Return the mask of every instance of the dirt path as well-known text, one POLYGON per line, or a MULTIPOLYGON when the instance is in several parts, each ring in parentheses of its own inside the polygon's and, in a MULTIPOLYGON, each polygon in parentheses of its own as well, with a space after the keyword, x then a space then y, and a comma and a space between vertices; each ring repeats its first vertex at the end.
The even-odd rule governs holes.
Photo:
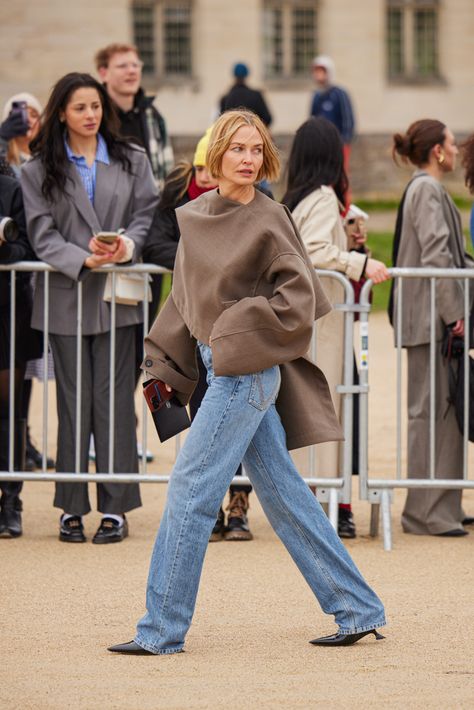
MULTIPOLYGON (((385 602, 389 621, 384 642, 364 641, 350 649, 318 649, 307 643, 310 638, 332 631, 332 622, 322 614, 289 557, 266 522, 257 501, 252 497, 251 522, 256 541, 244 544, 217 543, 209 547, 194 622, 188 637, 184 655, 132 658, 107 654, 106 645, 131 639, 135 622, 144 611, 144 591, 150 552, 164 502, 165 486, 143 485, 144 508, 129 515, 131 535, 123 544, 114 546, 66 545, 57 542, 58 512, 51 507, 52 484, 31 483, 24 486, 25 535, 16 541, 0 540, 2 567, 0 636, 2 648, 0 668, 0 706, 6 710, 95 709, 125 710, 235 708, 241 710, 266 708, 359 708, 380 705, 392 708, 472 708, 474 692, 472 641, 474 635, 473 570, 474 534, 458 540, 406 536, 401 533, 399 519, 404 493, 397 493, 393 507, 394 551, 385 554, 380 540, 368 538, 369 507, 365 502, 354 505, 360 536, 346 546, 385 602)), ((375 315, 371 327, 371 466, 373 473, 388 475, 392 471, 394 391, 387 373, 394 369, 394 355, 384 317, 375 315)), ((152 470, 170 471, 173 447, 155 445, 159 463, 152 470)), ((95 512, 85 521, 88 537, 92 535, 100 517, 95 512)), ((465 510, 474 516, 474 495, 465 494, 465 510)))

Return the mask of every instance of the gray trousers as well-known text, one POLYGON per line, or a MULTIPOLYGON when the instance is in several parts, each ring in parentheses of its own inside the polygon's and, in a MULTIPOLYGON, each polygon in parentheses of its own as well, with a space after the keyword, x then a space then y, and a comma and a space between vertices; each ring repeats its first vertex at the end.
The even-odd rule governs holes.
MULTIPOLYGON (((407 348, 408 377, 408 478, 428 478, 430 474, 429 437, 430 393, 430 345, 407 348)), ((463 440, 456 421, 453 407, 448 407, 448 373, 446 364, 441 355, 441 343, 436 343, 435 380, 436 397, 435 406, 435 478, 456 479, 462 478, 463 452, 463 440)), ((462 491, 441 489, 410 489, 408 493, 402 517, 402 526, 405 532, 417 534, 437 534, 455 529, 462 529, 461 521, 464 516, 461 505, 462 491)))
MULTIPOLYGON (((94 435, 96 454, 96 472, 108 472, 110 333, 82 337, 82 385, 80 390, 81 402, 80 471, 87 472, 90 435, 94 435)), ((114 472, 127 473, 138 473, 138 465, 134 400, 135 372, 135 326, 125 326, 116 329, 115 389, 114 472)), ((56 380, 58 420, 57 472, 75 472, 76 424, 76 336, 66 336, 50 334, 50 340, 54 361, 56 380)), ((141 506, 139 484, 116 484, 98 483, 97 488, 97 509, 104 514, 120 514, 141 506)), ((67 483, 57 482, 54 505, 69 514, 82 515, 91 511, 87 483, 67 483)))

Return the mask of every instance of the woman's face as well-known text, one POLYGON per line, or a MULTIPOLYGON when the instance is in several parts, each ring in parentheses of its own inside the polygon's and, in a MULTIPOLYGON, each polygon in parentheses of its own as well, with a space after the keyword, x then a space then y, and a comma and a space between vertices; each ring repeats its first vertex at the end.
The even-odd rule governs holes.
POLYGON ((84 87, 76 90, 72 93, 64 111, 60 113, 60 119, 65 122, 70 138, 78 138, 82 139, 96 136, 102 120, 103 112, 101 101, 98 91, 92 87, 84 87))
POLYGON ((32 141, 37 135, 39 131, 40 125, 40 120, 39 122, 40 115, 38 111, 34 108, 28 105, 27 107, 28 121, 29 129, 26 135, 28 139, 28 141, 32 141))
POLYGON ((454 136, 450 130, 447 127, 445 130, 445 140, 442 147, 442 153, 444 156, 444 160, 441 164, 442 169, 446 172, 452 172, 455 168, 456 162, 456 158, 459 152, 458 148, 456 144, 454 136))
POLYGON ((238 186, 242 187, 252 185, 256 182, 257 176, 263 164, 263 140, 259 131, 254 126, 242 126, 233 135, 229 146, 223 155, 221 167, 222 177, 226 180, 238 186))
POLYGON ((201 189, 211 189, 216 187, 217 183, 205 166, 195 166, 195 179, 197 186, 201 189))

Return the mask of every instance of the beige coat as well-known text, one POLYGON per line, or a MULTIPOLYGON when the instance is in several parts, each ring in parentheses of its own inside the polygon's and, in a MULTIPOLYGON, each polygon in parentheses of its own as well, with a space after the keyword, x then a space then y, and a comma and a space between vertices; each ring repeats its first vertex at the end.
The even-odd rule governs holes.
POLYGON ((184 403, 189 400, 198 378, 195 356, 196 340, 211 344, 215 375, 232 376, 252 373, 279 364, 281 369, 282 383, 277 405, 287 436, 287 448, 297 448, 312 443, 341 439, 341 433, 324 375, 306 356, 310 341, 313 321, 329 311, 330 307, 287 210, 258 191, 250 204, 244 205, 221 197, 217 191, 212 191, 178 209, 177 214, 181 235, 176 261, 172 291, 145 341, 144 369, 173 386, 184 403))
MULTIPOLYGON (((403 211, 402 231, 396 267, 463 268, 466 264, 465 246, 460 216, 458 211, 449 195, 441 183, 419 169, 414 174, 416 178, 408 188, 403 211)), ((403 284, 402 315, 402 346, 407 347, 430 343, 430 279, 404 279, 403 284)), ((444 324, 452 323, 464 317, 464 296, 461 282, 450 279, 439 279, 436 284, 436 340, 442 339, 444 324)), ((397 290, 399 282, 397 279, 394 289, 394 324, 398 313, 397 290)))
MULTIPOLYGON (((308 252, 314 268, 333 270, 343 273, 350 279, 359 280, 364 270, 366 259, 365 255, 347 249, 347 239, 340 214, 339 204, 333 188, 323 186, 311 193, 299 203, 292 213, 293 218, 308 252)), ((336 387, 342 383, 343 371, 344 318, 342 312, 332 310, 317 323, 316 354, 316 362, 326 375, 337 416, 341 420, 341 397, 336 391, 336 387)), ((340 470, 340 446, 336 442, 318 446, 316 458, 316 474, 325 477, 338 477, 340 470)), ((323 289, 332 304, 344 302, 344 289, 334 278, 322 278, 323 289)), ((296 459, 299 471, 309 474, 309 457, 307 452, 298 452, 296 459)))

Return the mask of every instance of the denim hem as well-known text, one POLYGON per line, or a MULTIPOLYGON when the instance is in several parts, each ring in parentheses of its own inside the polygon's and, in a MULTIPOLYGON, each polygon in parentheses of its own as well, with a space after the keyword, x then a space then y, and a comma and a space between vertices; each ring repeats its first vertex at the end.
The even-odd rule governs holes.
POLYGON ((140 646, 144 649, 155 655, 169 655, 179 653, 183 653, 184 649, 182 647, 175 648, 161 649, 157 648, 152 645, 142 641, 137 638, 133 640, 140 646))
POLYGON ((379 622, 376 622, 368 625, 355 627, 354 629, 349 629, 339 628, 338 633, 342 635, 349 635, 362 632, 374 630, 380 627, 386 626, 387 621, 384 619, 379 622))

